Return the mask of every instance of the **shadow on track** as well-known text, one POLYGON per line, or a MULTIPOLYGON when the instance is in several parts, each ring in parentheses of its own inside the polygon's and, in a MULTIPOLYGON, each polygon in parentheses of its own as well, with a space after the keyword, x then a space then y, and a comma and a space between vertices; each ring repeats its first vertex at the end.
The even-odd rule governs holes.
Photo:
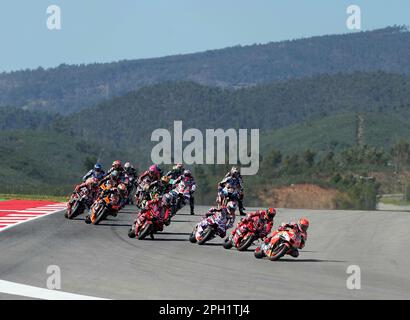
POLYGON ((178 238, 179 239, 171 238, 157 238, 158 235, 161 235, 159 234, 155 234, 154 237, 154 239, 151 239, 149 236, 147 237, 143 240, 136 240, 139 241, 147 241, 145 240, 152 241, 157 241, 174 242, 184 242, 189 241, 188 239, 184 239, 178 238))
POLYGON ((220 243, 207 243, 200 245, 201 246, 221 246, 224 244, 220 243))
POLYGON ((131 224, 130 223, 126 224, 116 223, 105 223, 103 222, 98 225, 100 226, 117 226, 122 227, 124 226, 131 227, 131 224))
POLYGON ((179 235, 190 236, 191 233, 174 232, 173 232, 161 232, 158 234, 165 235, 179 235))
POLYGON ((274 262, 302 262, 300 263, 307 262, 320 262, 340 263, 344 263, 347 261, 338 260, 314 259, 301 259, 297 258, 291 259, 286 258, 282 258, 274 262))

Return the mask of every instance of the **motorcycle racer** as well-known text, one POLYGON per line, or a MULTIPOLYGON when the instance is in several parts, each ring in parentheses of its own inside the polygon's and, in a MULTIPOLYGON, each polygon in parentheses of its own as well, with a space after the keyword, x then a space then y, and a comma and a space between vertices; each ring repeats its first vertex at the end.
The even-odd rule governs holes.
POLYGON ((218 192, 219 194, 228 183, 230 185, 237 191, 238 195, 238 205, 239 211, 241 215, 245 215, 244 211, 245 209, 243 205, 244 192, 243 183, 243 179, 239 172, 239 171, 236 167, 232 167, 230 171, 226 174, 224 178, 218 185, 218 192))
POLYGON ((189 198, 190 210, 190 214, 194 216, 194 199, 193 195, 196 189, 196 183, 191 171, 186 169, 187 170, 184 170, 182 175, 181 175, 177 178, 175 182, 176 184, 183 180, 184 183, 186 188, 190 189, 189 190, 190 197, 189 198))
POLYGON ((138 177, 137 171, 136 170, 129 161, 124 164, 124 175, 123 182, 126 184, 127 188, 128 194, 127 204, 132 202, 132 198, 135 188, 137 185, 136 181, 138 177))
POLYGON ((139 206, 146 200, 150 200, 149 196, 151 191, 153 187, 160 193, 162 194, 163 190, 163 184, 161 179, 162 171, 158 165, 154 164, 149 167, 149 169, 143 172, 138 178, 136 184, 137 182, 137 191, 135 197, 135 203, 139 206))
POLYGON ((124 165, 124 173, 129 176, 134 178, 134 179, 138 178, 138 175, 136 170, 128 160, 124 165))
MULTIPOLYGON (((225 238, 227 230, 233 227, 235 219, 235 212, 237 204, 233 201, 229 201, 226 207, 219 208, 211 207, 205 215, 206 218, 212 216, 215 218, 215 221, 218 221, 218 234, 221 238, 225 238)), ((201 222, 201 226, 204 227, 206 226, 207 220, 205 219, 201 222)))
POLYGON ((139 184, 144 181, 148 182, 151 184, 155 183, 160 181, 162 173, 162 171, 158 165, 154 164, 152 165, 151 165, 147 171, 145 171, 138 177, 137 182, 139 184))
POLYGON ((107 174, 104 178, 100 180, 99 185, 100 186, 104 184, 110 184, 112 187, 116 187, 118 184, 122 182, 122 178, 119 171, 115 170, 114 170, 109 174, 107 174))
MULTIPOLYGON (((91 206, 95 200, 98 196, 98 190, 99 192, 98 184, 98 180, 95 178, 90 177, 86 181, 86 182, 77 185, 74 190, 72 194, 73 196, 83 188, 86 188, 88 191, 88 195, 87 200, 85 203, 88 211, 91 207, 91 206)), ((70 199, 67 204, 67 208, 71 208, 72 204, 72 197, 70 197, 70 199)))
POLYGON ((239 198, 239 194, 238 193, 230 184, 226 184, 218 193, 218 195, 216 201, 218 207, 221 207, 225 202, 225 204, 229 201, 233 201, 238 202, 239 198))
MULTIPOLYGON (((287 229, 292 229, 297 235, 301 237, 301 239, 300 246, 297 248, 293 247, 291 252, 287 253, 289 254, 293 257, 295 258, 299 256, 299 252, 298 249, 302 249, 304 247, 307 240, 307 230, 309 226, 309 222, 308 219, 304 218, 300 218, 298 222, 282 223, 280 227, 279 226, 278 231, 283 231, 287 229)), ((269 243, 272 235, 268 235, 270 236, 265 237, 264 241, 265 243, 269 243)))
MULTIPOLYGON (((260 238, 263 239, 268 235, 269 235, 272 229, 274 221, 274 216, 275 218, 277 212, 276 209, 271 207, 265 210, 260 210, 250 213, 245 217, 241 219, 236 228, 231 233, 232 239, 238 229, 243 235, 246 231, 247 223, 253 222, 257 229, 259 233, 260 238)), ((234 243, 235 247, 239 243, 234 243)), ((236 238, 239 242, 240 237, 236 238)))
POLYGON ((124 174, 125 170, 120 160, 115 160, 112 164, 111 168, 109 169, 104 177, 106 177, 110 175, 113 171, 117 171, 121 177, 124 174))
MULTIPOLYGON (((119 199, 118 203, 109 207, 111 209, 110 214, 111 215, 115 217, 117 216, 119 210, 120 210, 125 206, 128 195, 126 185, 122 183, 119 183, 117 187, 113 186, 108 181, 108 187, 103 189, 100 193, 98 197, 99 199, 103 198, 112 194, 114 194, 118 195, 119 199)), ((87 224, 91 223, 91 214, 90 214, 86 217, 85 221, 87 224)))
POLYGON ((173 168, 169 172, 164 175, 168 177, 171 179, 175 180, 180 177, 183 173, 184 172, 184 168, 182 163, 178 163, 173 166, 173 168))
POLYGON ((97 179, 100 180, 105 176, 105 172, 103 169, 101 164, 97 163, 96 163, 93 168, 93 169, 90 170, 83 176, 82 181, 85 182, 88 178, 92 178, 92 177, 97 179))

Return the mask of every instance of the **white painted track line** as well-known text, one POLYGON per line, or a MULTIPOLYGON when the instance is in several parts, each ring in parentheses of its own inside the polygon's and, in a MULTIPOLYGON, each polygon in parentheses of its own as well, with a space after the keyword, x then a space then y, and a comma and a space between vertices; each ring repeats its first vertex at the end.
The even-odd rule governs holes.
POLYGON ((103 298, 77 294, 65 292, 63 291, 46 289, 27 285, 12 282, 8 281, 0 280, 0 293, 22 296, 33 298, 49 300, 108 300, 103 298))

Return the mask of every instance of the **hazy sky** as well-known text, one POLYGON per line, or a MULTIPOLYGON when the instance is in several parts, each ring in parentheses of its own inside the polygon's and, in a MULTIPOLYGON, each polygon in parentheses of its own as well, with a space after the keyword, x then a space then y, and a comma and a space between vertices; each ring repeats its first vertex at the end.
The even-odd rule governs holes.
POLYGON ((2 0, 0 4, 0 71, 18 70, 23 68, 52 67, 64 63, 73 64, 97 62, 106 62, 128 59, 154 57, 182 53, 188 53, 237 45, 243 45, 298 38, 316 35, 353 32, 346 27, 347 14, 345 9, 352 4, 360 5, 362 13, 362 30, 374 29, 396 24, 410 25, 410 0, 404 0, 208 0, 2 0), (58 5, 61 9, 62 30, 49 31, 46 24, 48 15, 45 10, 51 5, 58 5))

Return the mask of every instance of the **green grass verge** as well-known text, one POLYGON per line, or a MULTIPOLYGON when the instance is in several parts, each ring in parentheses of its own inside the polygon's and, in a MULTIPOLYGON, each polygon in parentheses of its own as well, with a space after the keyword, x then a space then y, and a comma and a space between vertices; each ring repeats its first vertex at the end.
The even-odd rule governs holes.
POLYGON ((39 195, 32 195, 12 194, 0 194, 0 201, 11 200, 9 199, 26 200, 43 200, 61 202, 65 202, 67 201, 67 197, 59 196, 39 195))
POLYGON ((410 206, 410 201, 402 200, 393 199, 389 198, 382 198, 378 201, 384 204, 389 204, 401 206, 410 206))

